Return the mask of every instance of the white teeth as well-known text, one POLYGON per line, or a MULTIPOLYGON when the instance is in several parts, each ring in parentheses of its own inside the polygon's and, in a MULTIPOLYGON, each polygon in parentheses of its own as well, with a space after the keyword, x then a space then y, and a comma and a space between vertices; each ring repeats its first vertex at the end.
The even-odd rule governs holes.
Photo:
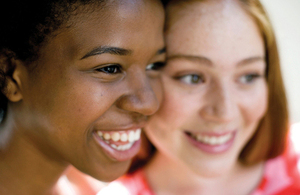
POLYGON ((202 141, 203 142, 206 136, 204 137, 200 135, 196 135, 198 136, 192 136, 198 140, 196 141, 202 141))
POLYGON ((138 129, 135 133, 135 139, 136 141, 140 139, 141 131, 141 129, 138 129))
POLYGON ((194 136, 193 135, 191 136, 197 139, 195 140, 211 145, 220 145, 225 143, 231 139, 233 135, 232 133, 228 134, 227 134, 223 136, 209 136, 205 135, 207 136, 200 135, 194 136))
POLYGON ((101 138, 103 135, 104 134, 100 131, 98 131, 97 133, 101 138))
POLYGON ((204 143, 208 143, 209 141, 209 137, 207 136, 205 136, 203 141, 204 143))
POLYGON ((135 135, 134 131, 130 131, 129 135, 128 136, 128 141, 130 142, 134 142, 135 140, 135 135))
POLYGON ((103 137, 105 140, 109 140, 111 137, 109 133, 104 133, 103 137))
POLYGON ((120 140, 123 142, 127 142, 128 139, 126 138, 128 137, 126 133, 123 133, 121 136, 120 140))
POLYGON ((127 150, 131 148, 133 144, 132 143, 128 143, 128 144, 116 146, 115 144, 110 144, 111 147, 117 150, 122 151, 127 150))
POLYGON ((110 144, 111 147, 117 150, 122 151, 130 149, 132 147, 133 143, 127 143, 129 144, 121 145, 117 146, 113 144, 110 144))
POLYGON ((119 148, 114 144, 110 144, 111 147, 115 149, 119 148))
MULTIPOLYGON (((127 131, 109 132, 105 132, 97 131, 98 136, 100 137, 107 142, 109 142, 109 140, 111 140, 115 142, 127 142, 132 143, 140 139, 141 131, 141 129, 138 129, 134 131, 133 130, 127 131)), ((122 146, 120 149, 121 150, 123 150, 122 146)), ((112 147, 115 148, 115 146, 112 147)), ((126 147, 125 148, 126 150, 126 147)))
POLYGON ((111 137, 112 140, 116 142, 120 140, 120 134, 118 132, 114 132, 111 137))
POLYGON ((210 142, 211 145, 215 145, 219 142, 218 141, 216 137, 211 137, 209 142, 210 142))
POLYGON ((224 143, 230 139, 232 137, 229 135, 225 135, 227 136, 220 137, 219 142, 224 143))

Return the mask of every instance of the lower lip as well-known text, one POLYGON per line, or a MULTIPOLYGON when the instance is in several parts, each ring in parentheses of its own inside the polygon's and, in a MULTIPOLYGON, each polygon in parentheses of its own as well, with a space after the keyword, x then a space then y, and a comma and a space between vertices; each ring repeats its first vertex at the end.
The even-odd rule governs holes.
POLYGON ((231 147, 233 145, 236 134, 236 132, 233 132, 233 134, 232 138, 225 143, 224 144, 216 145, 211 145, 200 142, 197 141, 188 135, 186 133, 185 135, 188 139, 188 141, 201 150, 207 153, 214 154, 218 154, 223 153, 229 150, 231 147))
POLYGON ((141 143, 141 139, 138 140, 134 142, 134 143, 130 149, 124 151, 120 151, 113 148, 97 135, 95 131, 93 134, 93 136, 98 144, 103 150, 107 156, 116 161, 127 161, 133 158, 139 151, 141 143))

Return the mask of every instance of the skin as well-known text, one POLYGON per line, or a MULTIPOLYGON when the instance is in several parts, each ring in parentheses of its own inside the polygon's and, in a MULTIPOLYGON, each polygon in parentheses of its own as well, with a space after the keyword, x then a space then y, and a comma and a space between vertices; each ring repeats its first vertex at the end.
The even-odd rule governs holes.
POLYGON ((10 81, 7 95, 9 99, 8 113, 6 121, 2 125, 4 130, 11 132, 10 138, 0 154, 0 190, 6 194, 50 194, 55 193, 54 184, 70 163, 80 170, 98 179, 107 181, 115 179, 125 172, 130 164, 130 160, 120 161, 110 157, 97 142, 93 134, 97 130, 109 131, 130 129, 143 127, 148 116, 153 114, 158 108, 161 97, 160 74, 151 67, 153 63, 164 61, 163 21, 164 17, 163 9, 158 1, 138 1, 126 0, 121 2, 117 1, 109 1, 106 7, 92 12, 80 12, 69 20, 71 27, 59 29, 55 36, 50 38, 42 48, 39 58, 28 68, 22 61, 15 60, 16 69, 13 75, 14 82, 10 81), (106 52, 102 53, 93 49, 103 47, 117 47, 123 49, 119 54, 106 52), (103 67, 109 67, 113 73, 108 73, 108 69, 103 67))
POLYGON ((156 194, 249 194, 259 182, 263 170, 262 163, 250 167, 246 167, 239 163, 238 156, 245 145, 255 131, 267 108, 267 85, 265 77, 266 68, 264 43, 258 27, 254 21, 240 6, 237 1, 207 1, 205 2, 189 2, 182 5, 170 5, 167 10, 168 20, 168 25, 166 33, 167 55, 167 64, 163 72, 164 99, 161 108, 151 119, 145 129, 147 135, 158 150, 153 159, 146 168, 146 175, 152 188, 156 194), (193 145, 187 137, 186 132, 191 132, 195 134, 203 134, 236 132, 233 143, 228 149, 220 153, 209 153, 193 145))

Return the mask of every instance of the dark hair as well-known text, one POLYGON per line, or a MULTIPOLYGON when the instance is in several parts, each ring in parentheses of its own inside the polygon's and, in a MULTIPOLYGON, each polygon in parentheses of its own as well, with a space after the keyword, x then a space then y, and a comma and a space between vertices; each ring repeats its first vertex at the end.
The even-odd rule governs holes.
POLYGON ((6 85, 6 78, 11 76, 14 69, 13 65, 11 63, 11 59, 19 59, 29 64, 38 58, 40 48, 46 43, 48 38, 55 35, 55 32, 68 22, 70 16, 77 14, 76 10, 84 5, 92 4, 97 6, 89 6, 90 10, 83 9, 86 11, 93 11, 90 9, 96 9, 105 2, 105 0, 38 0, 40 1, 32 0, 12 0, 4 2, 0 7, 0 22, 1 26, 0 35, 0 88, 2 93, 0 95, 0 112, 5 114, 7 105, 7 99, 5 95, 6 85))

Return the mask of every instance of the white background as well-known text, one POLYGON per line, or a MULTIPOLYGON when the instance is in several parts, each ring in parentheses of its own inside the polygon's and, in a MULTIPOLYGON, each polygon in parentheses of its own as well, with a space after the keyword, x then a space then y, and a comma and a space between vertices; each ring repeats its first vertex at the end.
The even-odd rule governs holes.
POLYGON ((274 28, 278 44, 280 54, 282 71, 288 98, 289 107, 291 123, 300 123, 300 0, 261 0, 262 4, 264 5, 267 12, 268 13, 274 28))

